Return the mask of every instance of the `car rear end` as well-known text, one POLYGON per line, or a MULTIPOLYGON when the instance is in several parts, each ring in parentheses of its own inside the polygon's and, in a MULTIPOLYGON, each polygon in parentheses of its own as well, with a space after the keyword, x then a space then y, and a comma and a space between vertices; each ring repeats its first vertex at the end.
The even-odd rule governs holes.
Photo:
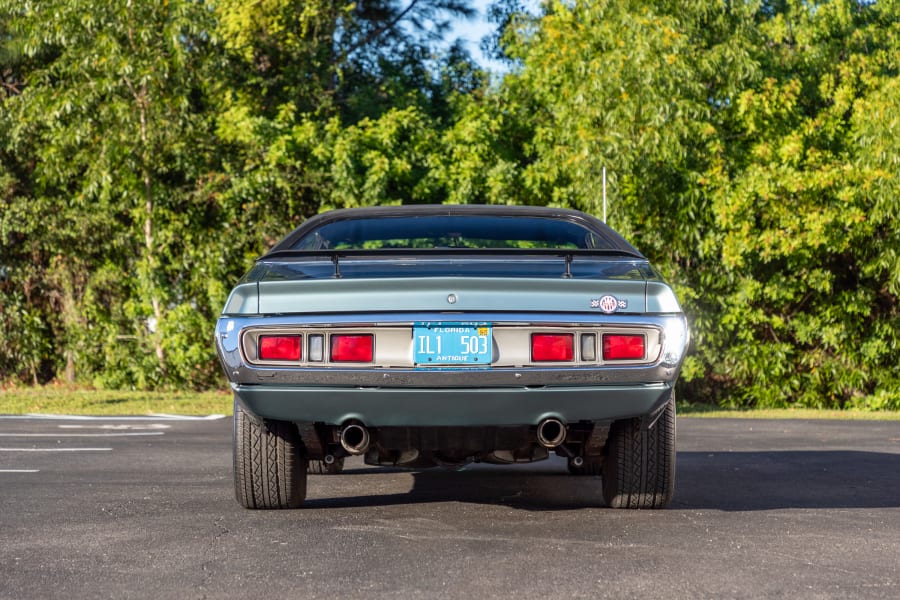
MULTIPOLYGON (((361 454, 371 464, 423 467, 471 462, 516 463, 545 459, 551 452, 565 457, 573 474, 604 474, 604 494, 609 504, 653 508, 668 503, 674 479, 674 386, 688 341, 688 327, 674 294, 638 252, 629 246, 582 248, 515 247, 415 248, 307 248, 302 243, 323 228, 314 224, 301 237, 293 234, 262 259, 234 290, 216 327, 217 348, 235 393, 236 440, 255 427, 259 432, 288 431, 292 450, 305 464, 333 465, 351 455, 361 454), (671 421, 671 447, 664 447, 666 480, 646 494, 646 474, 633 482, 611 480, 625 466, 619 437, 647 437, 660 421, 671 421)), ((239 484, 238 499, 247 507, 272 507, 254 496, 252 485, 239 484)), ((599 231, 596 240, 615 235, 592 221, 578 225, 599 231)), ((538 210, 539 218, 572 219, 573 210, 553 216, 538 210)), ((246 468, 236 443, 236 474, 246 468)), ((481 212, 463 209, 462 218, 479 217, 481 212)), ((448 209, 438 208, 426 216, 444 216, 448 209)))

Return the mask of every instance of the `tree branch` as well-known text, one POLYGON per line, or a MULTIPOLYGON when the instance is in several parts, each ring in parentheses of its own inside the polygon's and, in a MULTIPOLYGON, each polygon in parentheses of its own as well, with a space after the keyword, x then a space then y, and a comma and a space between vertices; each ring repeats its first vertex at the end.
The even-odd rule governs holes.
POLYGON ((16 84, 9 83, 5 81, 0 81, 0 86, 9 91, 13 95, 20 95, 22 90, 15 85, 16 84))
POLYGON ((402 11, 390 22, 376 29, 363 39, 353 45, 340 56, 339 63, 343 63, 350 55, 359 49, 371 43, 384 33, 394 27, 407 16, 420 0, 412 0, 408 6, 402 11))

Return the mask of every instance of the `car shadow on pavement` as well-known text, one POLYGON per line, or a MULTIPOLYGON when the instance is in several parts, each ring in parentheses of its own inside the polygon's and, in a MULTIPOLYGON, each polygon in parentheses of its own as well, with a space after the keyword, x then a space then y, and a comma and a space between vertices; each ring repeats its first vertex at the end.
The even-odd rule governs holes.
MULTIPOLYGON (((750 511, 797 508, 803 509, 866 508, 900 507, 900 454, 847 451, 761 451, 757 452, 678 452, 676 490, 671 508, 677 510, 707 509, 729 511, 750 511)), ((458 471, 439 469, 410 472, 414 484, 408 492, 309 498, 304 506, 308 509, 384 506, 435 502, 463 502, 499 505, 534 511, 574 510, 603 507, 601 478, 597 477, 578 477, 567 474, 564 461, 553 460, 526 466, 474 465, 458 471)), ((350 481, 359 476, 376 478, 397 475, 399 470, 358 469, 335 476, 350 481)))
MULTIPOLYGON (((304 505, 306 509, 348 507, 365 507, 440 502, 459 502, 500 505, 531 510, 569 510, 604 506, 601 493, 602 483, 598 477, 575 477, 568 474, 564 461, 549 461, 525 466, 470 465, 459 470, 438 468, 418 471, 401 471, 397 469, 371 469, 345 470, 341 476, 350 479, 367 477, 374 486, 384 477, 403 475, 412 478, 412 486, 408 492, 363 495, 359 496, 309 497, 304 505)), ((335 486, 329 486, 333 491, 337 491, 335 486)))

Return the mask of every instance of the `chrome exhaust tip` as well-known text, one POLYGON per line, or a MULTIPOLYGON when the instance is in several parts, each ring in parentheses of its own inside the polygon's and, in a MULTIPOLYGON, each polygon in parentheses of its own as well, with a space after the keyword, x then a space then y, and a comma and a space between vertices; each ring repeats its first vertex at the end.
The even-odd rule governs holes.
POLYGON ((344 426, 340 433, 340 443, 343 449, 348 453, 352 455, 359 455, 363 454, 368 450, 371 440, 369 432, 365 426, 357 422, 353 422, 344 426))
POLYGON ((565 441, 567 433, 566 426, 561 420, 554 418, 547 418, 538 425, 537 432, 537 439, 540 445, 546 448, 555 448, 561 445, 565 441))

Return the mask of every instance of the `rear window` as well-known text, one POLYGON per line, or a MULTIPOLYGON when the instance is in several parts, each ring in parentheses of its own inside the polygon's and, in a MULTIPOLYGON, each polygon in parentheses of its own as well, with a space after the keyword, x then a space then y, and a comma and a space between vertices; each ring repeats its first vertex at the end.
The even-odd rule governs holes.
POLYGON ((569 221, 536 217, 471 216, 439 215, 349 219, 328 223, 300 238, 290 248, 297 250, 319 250, 323 249, 344 250, 414 249, 453 248, 476 249, 611 249, 610 244, 585 227, 569 221))

